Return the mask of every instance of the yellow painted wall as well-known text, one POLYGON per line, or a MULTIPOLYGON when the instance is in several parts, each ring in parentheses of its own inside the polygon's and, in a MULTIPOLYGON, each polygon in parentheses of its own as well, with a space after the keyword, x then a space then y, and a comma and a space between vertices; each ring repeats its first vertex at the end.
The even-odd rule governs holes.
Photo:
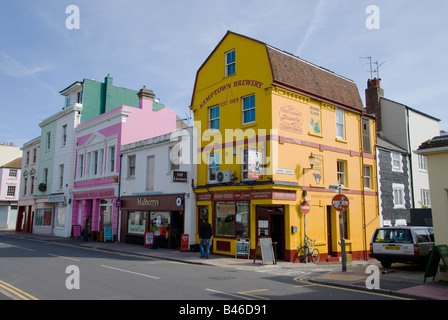
MULTIPOLYGON (((198 187, 207 184, 208 156, 212 147, 222 156, 220 170, 232 170, 240 183, 242 174, 241 153, 244 146, 243 139, 250 139, 252 134, 270 135, 269 143, 257 146, 269 160, 269 165, 265 169, 261 180, 268 181, 273 180, 298 185, 285 188, 297 191, 297 201, 277 200, 251 200, 250 220, 251 248, 255 250, 256 222, 255 205, 266 204, 279 204, 285 207, 285 250, 293 250, 303 244, 304 230, 304 218, 297 208, 302 200, 302 186, 312 187, 306 198, 311 199, 312 210, 307 216, 307 234, 316 241, 321 254, 327 253, 327 206, 331 206, 331 199, 336 193, 328 189, 329 185, 337 185, 337 160, 344 160, 347 164, 347 187, 341 191, 347 192, 350 202, 348 228, 347 251, 365 251, 369 249, 370 238, 375 228, 379 226, 378 214, 374 139, 375 135, 375 122, 370 118, 371 153, 366 157, 361 157, 360 113, 345 110, 345 139, 341 140, 336 138, 335 106, 289 90, 273 86, 270 66, 264 44, 233 34, 228 34, 216 48, 198 71, 191 108, 194 113, 195 125, 199 128, 198 147, 206 149, 197 156, 201 160, 198 166, 198 187), (255 93, 256 105, 256 122, 242 126, 242 102, 241 98, 255 93), (209 108, 220 104, 220 131, 208 132, 209 108), (372 189, 364 189, 370 193, 362 197, 362 164, 372 166, 372 189), (225 53, 233 49, 236 53, 236 74, 225 77, 225 53), (235 140, 242 143, 234 147, 231 143, 220 150, 222 145, 229 142, 226 138, 226 130, 242 130, 235 140), (308 156, 312 153, 316 156, 317 164, 303 175, 303 168, 309 168, 308 156), (291 234, 291 226, 298 226, 297 234, 291 234)), ((338 213, 332 209, 333 249, 340 252, 338 213)), ((232 186, 211 188, 207 191, 245 190, 250 188, 232 186)), ((210 221, 213 226, 213 201, 199 202, 198 205, 209 205, 210 221)), ((236 243, 235 239, 229 239, 232 251, 225 254, 235 254, 236 243)), ((271 185, 257 188, 272 188, 275 186, 271 185)))

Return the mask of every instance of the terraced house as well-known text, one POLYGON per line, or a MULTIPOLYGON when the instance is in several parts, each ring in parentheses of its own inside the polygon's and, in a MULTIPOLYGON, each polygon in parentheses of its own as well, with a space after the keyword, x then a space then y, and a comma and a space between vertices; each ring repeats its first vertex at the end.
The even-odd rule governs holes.
POLYGON ((336 192, 330 186, 340 186, 349 199, 349 209, 343 214, 344 237, 346 241, 346 251, 355 259, 365 259, 371 233, 379 225, 377 199, 375 151, 375 123, 373 118, 366 115, 355 82, 259 41, 228 31, 198 70, 190 107, 193 112, 198 135, 196 210, 198 226, 204 216, 208 216, 214 232, 213 251, 218 254, 235 255, 237 238, 250 239, 250 256, 254 257, 259 237, 270 237, 276 245, 278 258, 293 262, 296 249, 303 244, 305 234, 314 239, 323 259, 337 259, 341 256, 339 214, 330 203, 336 192), (311 211, 306 216, 299 211, 300 203, 306 199, 311 205, 311 211))
POLYGON ((22 207, 16 227, 21 230, 22 223, 27 222, 24 231, 41 234, 52 234, 58 236, 67 237, 71 235, 72 227, 72 211, 73 201, 72 192, 74 185, 74 180, 76 164, 76 152, 75 148, 77 142, 75 129, 81 124, 125 104, 136 109, 140 106, 137 91, 119 87, 113 85, 113 78, 108 74, 103 82, 86 79, 82 81, 77 81, 60 91, 64 102, 62 109, 42 121, 39 125, 41 129, 41 135, 39 141, 32 140, 26 144, 39 146, 37 159, 34 154, 34 147, 31 151, 33 159, 33 168, 29 167, 31 187, 21 194, 19 200, 27 200, 28 209, 25 215, 22 207), (34 199, 34 205, 30 202, 34 199), (28 225, 32 222, 32 228, 28 225))

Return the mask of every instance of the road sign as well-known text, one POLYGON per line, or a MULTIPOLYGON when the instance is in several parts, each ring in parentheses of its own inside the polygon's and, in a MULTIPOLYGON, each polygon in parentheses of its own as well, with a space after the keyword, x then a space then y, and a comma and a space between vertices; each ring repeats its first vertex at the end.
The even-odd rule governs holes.
POLYGON ((334 196, 332 200, 332 204, 333 208, 337 211, 343 212, 347 210, 349 205, 349 200, 345 195, 341 194, 338 194, 334 196))
POLYGON ((305 215, 306 214, 310 212, 311 207, 309 202, 305 201, 303 201, 300 205, 300 212, 305 215))

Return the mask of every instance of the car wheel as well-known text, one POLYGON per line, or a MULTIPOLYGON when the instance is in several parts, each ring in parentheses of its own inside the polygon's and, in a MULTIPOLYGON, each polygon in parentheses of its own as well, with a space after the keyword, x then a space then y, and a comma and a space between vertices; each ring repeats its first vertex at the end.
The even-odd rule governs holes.
POLYGON ((392 263, 389 261, 380 261, 380 262, 382 266, 382 267, 386 268, 390 268, 392 263))

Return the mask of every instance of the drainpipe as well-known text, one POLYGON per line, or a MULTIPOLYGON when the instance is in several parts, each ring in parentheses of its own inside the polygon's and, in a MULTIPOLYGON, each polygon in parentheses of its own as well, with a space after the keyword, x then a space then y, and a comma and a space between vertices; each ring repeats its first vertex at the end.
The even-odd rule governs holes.
POLYGON ((410 134, 409 121, 409 110, 410 109, 406 108, 406 121, 407 141, 407 151, 409 155, 409 166, 408 170, 410 174, 410 186, 409 186, 411 190, 410 195, 411 198, 410 201, 411 208, 415 208, 415 200, 414 189, 413 170, 412 151, 410 134))
MULTIPOLYGON (((118 179, 118 199, 116 199, 121 201, 121 180, 122 162, 122 156, 123 156, 120 152, 119 174, 118 179)), ((120 205, 118 208, 117 215, 117 233, 116 237, 118 242, 120 241, 120 231, 119 224, 120 226, 121 208, 121 204, 120 205)))
MULTIPOLYGON (((362 127, 363 123, 363 120, 364 110, 361 114, 360 118, 359 127, 359 135, 361 152, 361 186, 362 208, 362 213, 363 235, 363 256, 364 260, 367 260, 367 254, 366 233, 367 235, 366 228, 365 205, 365 201, 364 178, 364 171, 363 173, 364 167, 364 156, 363 133, 362 127)), ((370 120, 369 122, 369 132, 370 130, 370 120)), ((371 180, 372 182, 372 178, 371 176, 371 180)), ((372 176, 372 171, 371 174, 372 176)))

